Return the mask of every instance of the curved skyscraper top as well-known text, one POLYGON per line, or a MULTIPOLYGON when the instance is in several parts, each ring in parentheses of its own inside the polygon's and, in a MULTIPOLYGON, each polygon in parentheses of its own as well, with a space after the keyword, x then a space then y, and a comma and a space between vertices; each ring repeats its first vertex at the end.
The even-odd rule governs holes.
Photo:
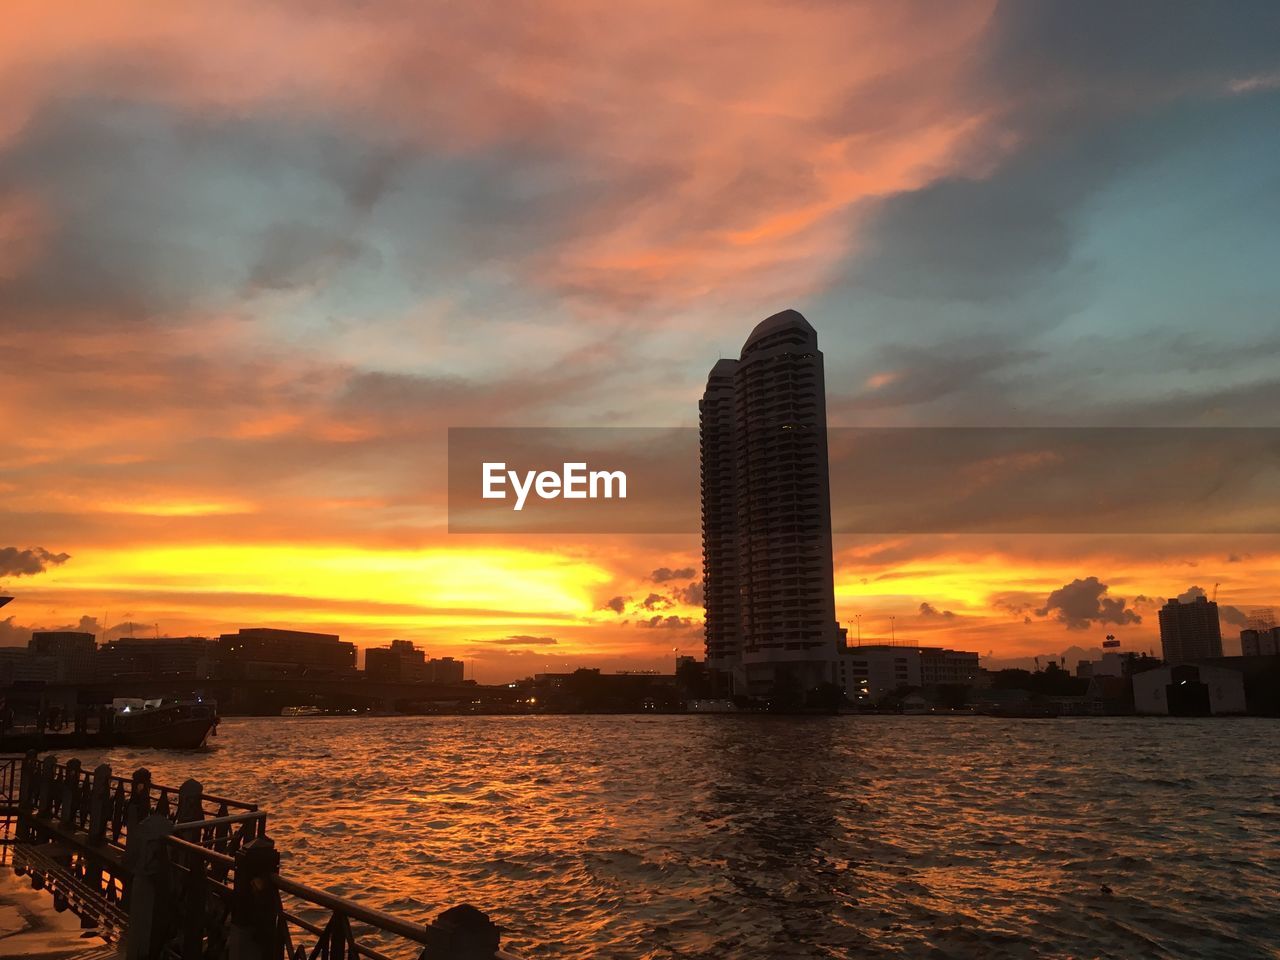
POLYGON ((760 322, 750 334, 737 361, 721 361, 712 369, 701 405, 702 491, 707 656, 708 665, 732 674, 735 692, 766 696, 782 688, 806 689, 820 682, 835 682, 840 630, 835 620, 823 362, 815 330, 800 313, 789 309, 760 322))

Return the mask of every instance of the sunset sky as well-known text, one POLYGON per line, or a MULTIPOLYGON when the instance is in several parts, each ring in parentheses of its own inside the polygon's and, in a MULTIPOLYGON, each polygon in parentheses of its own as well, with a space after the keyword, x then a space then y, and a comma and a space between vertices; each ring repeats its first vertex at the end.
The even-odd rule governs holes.
MULTIPOLYGON (((449 426, 694 426, 706 372, 768 314, 794 306, 814 323, 824 352, 831 425, 1280 426, 1280 4, 1152 2, 998 3, 445 3, 227 0, 214 4, 8 2, 0 45, 0 586, 17 597, 0 618, 0 645, 24 644, 32 626, 204 636, 253 624, 326 630, 366 645, 401 636, 472 662, 477 680, 502 681, 552 666, 659 667, 701 649, 698 536, 450 535, 446 530, 445 434, 449 426)), ((1249 610, 1280 602, 1280 537, 1178 535, 837 537, 837 613, 853 635, 920 639, 1010 659, 1092 648, 1113 632, 1131 649, 1158 649, 1155 611, 1165 598, 1219 583, 1228 653, 1249 610)))

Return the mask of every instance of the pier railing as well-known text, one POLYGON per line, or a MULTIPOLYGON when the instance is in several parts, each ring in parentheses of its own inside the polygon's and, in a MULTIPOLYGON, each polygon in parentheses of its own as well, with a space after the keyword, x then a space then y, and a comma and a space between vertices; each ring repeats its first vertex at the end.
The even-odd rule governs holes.
MULTIPOLYGON (((178 789, 153 783, 147 769, 136 770, 129 778, 116 776, 105 763, 89 774, 76 759, 61 764, 53 757, 38 758, 32 752, 19 764, 9 761, 10 781, 18 771, 16 798, 7 808, 17 824, 12 860, 15 871, 52 895, 56 910, 71 910, 106 940, 123 944, 127 960, 158 960, 171 957, 207 960, 399 960, 410 956, 424 960, 514 960, 500 948, 500 929, 476 908, 464 904, 445 911, 426 924, 407 920, 281 875, 279 853, 267 832, 267 814, 255 806, 206 793, 198 781, 188 780, 178 789)), ((3 794, 5 761, 0 761, 0 798, 3 794)))

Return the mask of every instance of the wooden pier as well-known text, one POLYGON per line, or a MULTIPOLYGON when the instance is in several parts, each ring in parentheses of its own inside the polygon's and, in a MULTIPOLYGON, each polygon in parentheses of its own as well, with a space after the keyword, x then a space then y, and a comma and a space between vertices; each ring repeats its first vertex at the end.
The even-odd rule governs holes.
POLYGON ((196 779, 175 787, 154 784, 145 768, 121 778, 105 763, 89 773, 75 759, 64 762, 30 753, 24 757, 0 759, 0 816, 12 828, 6 838, 13 871, 50 896, 55 910, 69 911, 128 960, 356 960, 359 956, 377 960, 515 960, 500 948, 500 930, 484 913, 469 905, 454 906, 424 924, 371 908, 280 874, 280 855, 268 833, 268 814, 253 804, 208 794, 196 779))

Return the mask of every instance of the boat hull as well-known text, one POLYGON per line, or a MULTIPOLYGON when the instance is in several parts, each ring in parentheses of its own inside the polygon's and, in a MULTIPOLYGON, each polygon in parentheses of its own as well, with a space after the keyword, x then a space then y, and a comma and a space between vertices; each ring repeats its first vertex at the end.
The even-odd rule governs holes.
POLYGON ((125 730, 117 729, 114 734, 114 741, 120 745, 169 749, 197 749, 206 745, 207 741, 217 724, 215 719, 206 716, 179 720, 145 729, 125 730))

